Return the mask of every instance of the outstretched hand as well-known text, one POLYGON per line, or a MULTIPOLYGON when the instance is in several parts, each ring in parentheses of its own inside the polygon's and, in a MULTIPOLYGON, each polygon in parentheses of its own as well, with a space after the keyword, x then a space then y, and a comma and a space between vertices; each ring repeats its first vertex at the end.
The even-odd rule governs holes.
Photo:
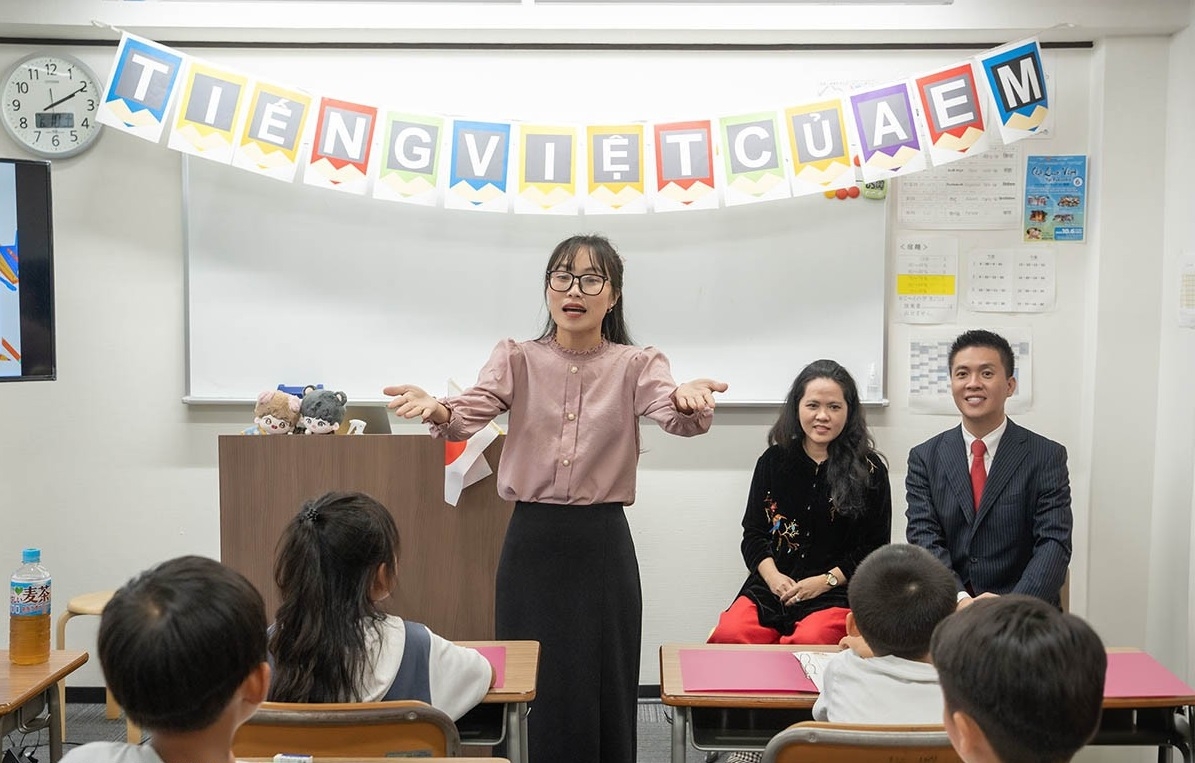
POLYGON ((729 388, 726 383, 710 379, 700 378, 678 385, 673 394, 673 400, 676 407, 681 413, 690 413, 714 409, 716 404, 712 394, 724 392, 729 388))
POLYGON ((432 420, 436 423, 445 423, 435 415, 443 407, 436 399, 421 388, 413 385, 398 385, 385 387, 382 393, 395 398, 387 403, 387 408, 393 411, 396 416, 408 419, 419 417, 424 421, 432 420))

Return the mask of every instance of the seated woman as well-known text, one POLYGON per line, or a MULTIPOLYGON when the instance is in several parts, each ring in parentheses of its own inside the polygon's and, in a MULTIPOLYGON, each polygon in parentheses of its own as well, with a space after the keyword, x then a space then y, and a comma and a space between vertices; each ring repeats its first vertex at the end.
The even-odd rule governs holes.
POLYGON ((795 380, 768 438, 770 446, 757 461, 744 516, 741 550, 750 575, 708 639, 710 643, 837 644, 846 634, 847 588, 856 568, 871 551, 889 542, 891 530, 891 498, 886 465, 873 446, 854 381, 844 367, 831 360, 818 360, 805 367, 795 380))
POLYGON ((279 544, 274 574, 282 599, 268 644, 274 671, 269 697, 271 701, 317 703, 422 699, 457 720, 485 696, 495 677, 489 662, 477 651, 455 645, 421 625, 384 612, 379 605, 389 597, 397 581, 399 534, 389 511, 369 496, 358 493, 330 493, 307 502, 286 528, 279 544))

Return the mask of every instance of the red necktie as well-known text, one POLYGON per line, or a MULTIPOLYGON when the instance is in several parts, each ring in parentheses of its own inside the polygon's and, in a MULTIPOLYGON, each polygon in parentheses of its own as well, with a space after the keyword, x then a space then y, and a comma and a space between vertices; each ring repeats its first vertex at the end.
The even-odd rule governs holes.
POLYGON ((986 472, 984 459, 987 449, 985 443, 980 439, 976 439, 971 444, 972 461, 970 469, 970 474, 975 512, 978 512, 986 479, 986 472))

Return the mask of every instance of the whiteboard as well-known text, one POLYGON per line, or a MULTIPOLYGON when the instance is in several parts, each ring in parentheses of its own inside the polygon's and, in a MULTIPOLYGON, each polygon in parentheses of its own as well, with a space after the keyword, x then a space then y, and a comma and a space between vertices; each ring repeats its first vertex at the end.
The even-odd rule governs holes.
POLYGON ((248 401, 277 385, 323 384, 360 403, 380 400, 387 384, 413 383, 442 395, 450 378, 468 386, 500 338, 537 338, 546 320, 542 275, 555 243, 580 231, 607 234, 625 258, 624 308, 634 342, 661 348, 669 358, 677 381, 708 376, 731 384, 721 402, 746 404, 781 402, 797 372, 812 359, 835 358, 853 373, 863 395, 872 366, 883 379, 886 204, 871 200, 810 197, 713 210, 596 218, 498 214, 401 205, 277 181, 202 160, 186 161, 188 402, 248 401))

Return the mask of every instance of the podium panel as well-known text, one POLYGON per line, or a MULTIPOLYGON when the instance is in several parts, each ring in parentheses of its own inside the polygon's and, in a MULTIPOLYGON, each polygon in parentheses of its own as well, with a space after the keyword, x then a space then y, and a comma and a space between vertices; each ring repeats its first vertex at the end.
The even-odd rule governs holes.
MULTIPOLYGON (((269 620, 274 618, 279 599, 273 579, 274 553, 283 529, 307 499, 331 490, 367 492, 388 508, 401 535, 397 587, 385 606, 389 612, 424 623, 438 634, 453 640, 486 640, 494 638, 494 589, 497 564, 513 504, 498 498, 494 474, 465 490, 456 508, 443 501, 444 442, 421 435, 379 435, 345 436, 324 435, 256 436, 219 436, 220 532, 222 561, 243 574, 262 592, 269 620)), ((484 453, 495 470, 504 438, 500 436, 484 453)))

